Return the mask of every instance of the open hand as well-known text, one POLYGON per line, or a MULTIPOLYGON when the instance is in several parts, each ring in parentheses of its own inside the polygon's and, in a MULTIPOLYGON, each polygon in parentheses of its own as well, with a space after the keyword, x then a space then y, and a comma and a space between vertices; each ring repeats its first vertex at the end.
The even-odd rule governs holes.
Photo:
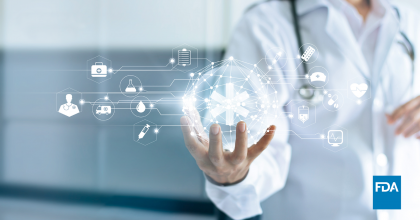
MULTIPOLYGON (((394 124, 397 120, 402 119, 401 123, 396 129, 395 134, 398 135, 402 134, 406 138, 411 136, 415 134, 420 131, 420 96, 418 96, 398 108, 390 115, 386 115, 388 120, 388 124, 394 124)), ((416 135, 416 139, 420 139, 420 135, 416 135)))
POLYGON ((196 127, 191 129, 191 120, 186 116, 181 117, 181 126, 186 146, 196 161, 199 167, 206 175, 210 177, 216 182, 220 184, 232 184, 241 181, 246 177, 249 167, 254 159, 260 155, 260 153, 266 149, 274 136, 276 127, 273 125, 268 128, 264 136, 255 144, 248 148, 247 131, 245 122, 239 122, 236 127, 236 135, 235 150, 231 152, 223 150, 222 136, 221 127, 217 124, 213 124, 209 130, 209 141, 203 136, 204 130, 199 119, 194 121, 199 124, 194 126, 196 127))

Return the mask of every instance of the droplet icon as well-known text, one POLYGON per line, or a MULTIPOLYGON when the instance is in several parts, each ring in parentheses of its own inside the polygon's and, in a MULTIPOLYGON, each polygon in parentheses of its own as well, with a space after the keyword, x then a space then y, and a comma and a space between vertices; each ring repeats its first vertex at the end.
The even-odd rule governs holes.
POLYGON ((143 113, 146 109, 146 107, 142 101, 140 101, 136 107, 136 109, 139 113, 143 113))

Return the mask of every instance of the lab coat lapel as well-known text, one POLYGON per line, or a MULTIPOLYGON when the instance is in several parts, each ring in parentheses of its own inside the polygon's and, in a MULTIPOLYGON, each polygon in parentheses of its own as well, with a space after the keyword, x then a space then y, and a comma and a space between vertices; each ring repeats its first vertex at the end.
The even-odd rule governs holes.
POLYGON ((326 31, 327 33, 337 45, 341 53, 343 53, 345 57, 352 61, 359 70, 366 78, 370 77, 369 69, 359 45, 356 40, 352 31, 345 17, 331 6, 328 6, 328 17, 326 27, 326 31))
MULTIPOLYGON (((378 37, 377 45, 376 45, 374 62, 373 71, 375 77, 371 80, 373 85, 377 85, 378 82, 385 63, 392 45, 399 31, 399 21, 397 16, 392 8, 387 10, 387 11, 383 19, 382 23, 388 25, 381 25, 378 37)), ((373 88, 377 88, 376 86, 373 88)))

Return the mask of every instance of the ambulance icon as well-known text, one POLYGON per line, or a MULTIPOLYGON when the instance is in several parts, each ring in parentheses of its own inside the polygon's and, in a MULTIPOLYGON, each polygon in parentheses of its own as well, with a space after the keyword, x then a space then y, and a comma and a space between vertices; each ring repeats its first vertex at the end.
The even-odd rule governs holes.
POLYGON ((111 106, 98 106, 96 110, 96 114, 100 115, 103 114, 107 115, 111 114, 111 106))

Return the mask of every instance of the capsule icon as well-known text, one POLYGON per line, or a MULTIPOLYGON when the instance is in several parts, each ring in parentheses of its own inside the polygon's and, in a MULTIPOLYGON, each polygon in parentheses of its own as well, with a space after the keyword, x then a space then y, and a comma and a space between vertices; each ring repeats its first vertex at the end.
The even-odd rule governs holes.
POLYGON ((328 105, 333 105, 338 99, 338 95, 336 94, 332 96, 328 102, 328 105))

